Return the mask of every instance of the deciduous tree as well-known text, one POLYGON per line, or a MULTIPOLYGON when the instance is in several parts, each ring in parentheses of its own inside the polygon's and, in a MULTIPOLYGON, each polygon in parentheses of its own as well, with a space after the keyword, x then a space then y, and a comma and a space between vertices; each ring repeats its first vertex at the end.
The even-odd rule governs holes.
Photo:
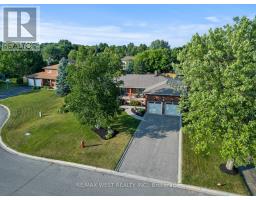
MULTIPOLYGON (((119 93, 118 83, 115 78, 119 75, 118 70, 120 69, 121 63, 119 57, 114 54, 106 53, 99 53, 95 55, 89 55, 83 56, 81 55, 77 57, 79 65, 73 66, 69 68, 68 77, 68 81, 70 86, 71 92, 66 98, 66 101, 71 110, 77 115, 81 123, 85 123, 94 126, 99 124, 101 126, 106 127, 111 119, 115 116, 116 112, 118 111, 119 105, 118 97, 119 93), (82 60, 78 60, 81 58, 86 58, 82 60)), ((83 54, 83 49, 78 49, 81 51, 80 54, 83 54)))
POLYGON ((184 80, 189 89, 187 98, 187 101, 183 100, 182 104, 187 106, 188 111, 182 115, 186 125, 185 128, 189 135, 194 145, 194 149, 197 153, 204 152, 209 152, 209 147, 213 144, 217 142, 221 144, 220 153, 224 159, 228 161, 226 165, 228 169, 232 169, 234 165, 245 165, 249 163, 249 157, 254 159, 250 160, 255 162, 256 148, 256 71, 256 17, 252 20, 244 17, 240 19, 236 17, 234 25, 227 25, 222 28, 217 28, 202 36, 196 34, 183 50, 180 55, 180 63, 179 67, 184 76, 184 80))

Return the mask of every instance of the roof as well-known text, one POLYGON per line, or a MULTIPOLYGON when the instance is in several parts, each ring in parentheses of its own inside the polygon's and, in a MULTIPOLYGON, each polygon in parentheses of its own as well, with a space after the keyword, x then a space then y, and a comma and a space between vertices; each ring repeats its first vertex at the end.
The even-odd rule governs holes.
POLYGON ((170 87, 172 86, 168 85, 170 84, 166 82, 161 85, 159 85, 149 90, 145 90, 144 93, 144 94, 157 95, 173 96, 180 96, 180 93, 176 90, 170 87))
POLYGON ((58 70, 59 64, 54 64, 56 65, 52 65, 44 67, 43 68, 43 69, 56 70, 58 70))
POLYGON ((134 56, 126 56, 121 59, 123 61, 130 61, 134 59, 134 56))
POLYGON ((169 78, 168 81, 164 82, 164 83, 153 86, 152 87, 145 90, 144 93, 144 94, 159 95, 177 96, 180 96, 180 89, 182 89, 184 85, 183 84, 181 80, 177 78, 169 78))
POLYGON ((46 72, 40 72, 38 73, 32 74, 27 76, 27 78, 38 79, 45 79, 56 80, 57 76, 53 74, 50 74, 46 72))
POLYGON ((129 74, 122 76, 118 79, 122 81, 123 81, 123 85, 120 87, 127 88, 148 88, 160 83, 165 82, 168 80, 166 77, 162 76, 158 76, 154 74, 129 74))

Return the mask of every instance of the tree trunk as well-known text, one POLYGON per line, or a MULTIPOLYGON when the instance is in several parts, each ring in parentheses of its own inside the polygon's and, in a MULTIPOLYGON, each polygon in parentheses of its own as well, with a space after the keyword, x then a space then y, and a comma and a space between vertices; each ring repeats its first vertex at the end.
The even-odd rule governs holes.
POLYGON ((232 170, 234 169, 234 160, 232 159, 228 159, 226 164, 226 168, 231 171, 232 170))

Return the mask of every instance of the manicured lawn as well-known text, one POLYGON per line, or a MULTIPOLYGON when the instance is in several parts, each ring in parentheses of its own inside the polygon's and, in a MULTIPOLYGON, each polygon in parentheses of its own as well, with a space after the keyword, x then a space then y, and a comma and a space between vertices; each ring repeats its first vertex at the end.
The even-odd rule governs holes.
POLYGON ((184 133, 183 146, 183 183, 193 185, 205 187, 213 189, 222 190, 228 192, 237 193, 245 195, 250 195, 246 187, 242 177, 239 175, 231 176, 233 175, 228 175, 223 173, 219 170, 219 166, 221 163, 225 163, 225 161, 221 159, 220 155, 218 153, 218 145, 212 146, 210 150, 211 154, 208 156, 197 155, 191 150, 192 146, 189 139, 188 135, 184 133), (222 186, 217 186, 217 183, 221 183, 225 185, 222 186))
POLYGON ((9 107, 11 111, 11 117, 2 132, 3 140, 10 146, 18 151, 34 155, 85 164, 110 169, 114 169, 124 150, 129 140, 139 124, 138 120, 132 118, 124 113, 118 116, 116 120, 113 122, 113 126, 121 132, 115 137, 109 140, 103 140, 88 127, 80 124, 72 113, 60 114, 57 112, 63 103, 63 98, 57 97, 53 91, 42 90, 33 93, 25 94, 0 101, 0 103, 9 107), (87 147, 81 150, 79 146, 82 139, 86 141, 87 147), (43 112, 43 117, 39 118, 39 111, 43 112), (24 135, 28 132, 32 134, 29 137, 24 135))

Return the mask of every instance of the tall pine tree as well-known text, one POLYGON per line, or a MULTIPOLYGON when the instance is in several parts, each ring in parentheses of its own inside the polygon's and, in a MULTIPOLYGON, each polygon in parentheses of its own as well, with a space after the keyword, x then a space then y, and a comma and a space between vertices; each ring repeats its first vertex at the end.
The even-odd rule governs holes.
POLYGON ((56 84, 57 88, 56 93, 58 96, 66 96, 69 92, 69 87, 67 81, 67 70, 68 60, 66 58, 62 58, 59 63, 58 74, 56 84))

